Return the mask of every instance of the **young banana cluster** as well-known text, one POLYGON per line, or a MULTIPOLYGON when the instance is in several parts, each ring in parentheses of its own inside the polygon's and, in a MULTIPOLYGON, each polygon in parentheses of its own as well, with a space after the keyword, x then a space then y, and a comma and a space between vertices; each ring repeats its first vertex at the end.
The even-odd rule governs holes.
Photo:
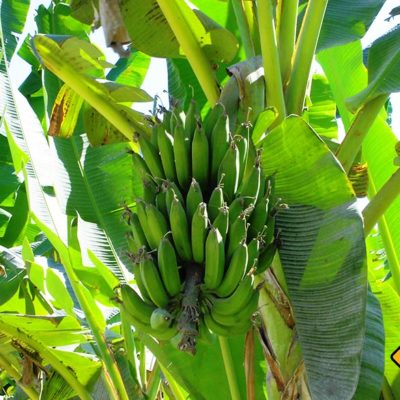
POLYGON ((208 330, 218 335, 226 336, 244 333, 249 329, 258 301, 258 291, 254 286, 254 275, 263 272, 271 263, 276 250, 276 240, 274 236, 274 215, 278 206, 273 203, 273 179, 266 179, 260 165, 260 156, 252 144, 250 137, 250 127, 243 123, 233 135, 230 131, 228 117, 221 103, 216 105, 203 123, 196 112, 196 102, 192 101, 186 115, 177 109, 165 112, 163 121, 154 125, 151 138, 137 137, 143 156, 133 153, 133 163, 143 182, 143 197, 136 200, 136 210, 126 210, 127 221, 130 227, 129 251, 136 283, 140 295, 129 285, 121 285, 121 305, 135 327, 161 340, 167 340, 177 336, 180 349, 194 354, 196 343, 208 330))

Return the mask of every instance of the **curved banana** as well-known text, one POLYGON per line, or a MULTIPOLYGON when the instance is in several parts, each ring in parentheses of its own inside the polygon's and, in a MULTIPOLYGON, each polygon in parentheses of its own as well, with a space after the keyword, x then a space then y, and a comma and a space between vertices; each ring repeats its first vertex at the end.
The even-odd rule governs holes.
POLYGON ((189 142, 191 142, 193 138, 195 131, 196 128, 198 115, 197 110, 197 103, 195 99, 191 99, 185 118, 185 128, 184 126, 185 135, 189 140, 189 142))
POLYGON ((209 112, 206 117, 204 121, 204 130, 207 137, 210 141, 212 134, 213 130, 215 126, 222 116, 225 112, 225 106, 221 103, 216 103, 212 109, 209 112))
POLYGON ((167 237, 164 236, 161 240, 159 245, 157 254, 158 258, 158 264, 162 280, 167 291, 170 296, 173 297, 177 295, 181 290, 181 281, 174 247, 173 246, 167 237))
POLYGON ((166 178, 173 181, 176 180, 176 175, 175 166, 173 144, 174 146, 174 138, 169 133, 162 129, 158 135, 158 146, 160 154, 161 161, 166 178))
POLYGON ((158 269, 155 265, 151 256, 149 253, 145 253, 142 257, 140 264, 140 271, 142 279, 147 291, 149 296, 155 305, 161 308, 165 308, 168 304, 169 300, 169 297, 165 289, 160 276, 158 269))
POLYGON ((214 227, 218 229, 221 234, 222 238, 225 243, 229 227, 229 209, 225 202, 224 204, 219 210, 218 214, 214 220, 212 224, 214 227))
POLYGON ((155 306, 149 304, 144 301, 130 285, 124 283, 120 285, 120 290, 122 301, 127 310, 136 318, 144 324, 149 324, 150 320, 152 314, 155 309, 155 306))
POLYGON ((258 258, 258 261, 256 273, 258 274, 263 272, 271 266, 274 257, 277 250, 277 246, 276 241, 273 241, 273 242, 266 246, 266 248, 261 251, 258 258))
POLYGON ((218 119, 212 131, 211 138, 211 169, 210 173, 212 182, 217 180, 218 170, 223 159, 229 147, 229 142, 230 138, 229 131, 229 120, 227 114, 223 113, 218 119))
POLYGON ((205 252, 205 243, 207 234, 208 220, 207 207, 206 203, 200 203, 197 208, 194 214, 192 219, 191 232, 191 239, 193 260, 200 264, 204 262, 205 252))
POLYGON ((192 174, 194 178, 198 181, 201 187, 205 188, 208 186, 209 172, 209 145, 207 137, 201 125, 197 125, 195 130, 193 139, 192 144, 192 174))
POLYGON ((152 232, 149 225, 146 210, 146 203, 142 200, 137 198, 136 203, 136 213, 138 217, 139 222, 146 239, 146 241, 148 245, 152 250, 154 242, 153 244, 152 232))
POLYGON ((139 135, 139 142, 142 154, 147 166, 151 173, 154 177, 165 178, 160 157, 158 153, 158 149, 146 138, 142 135, 139 135))
POLYGON ((250 276, 246 275, 235 290, 229 297, 221 298, 216 298, 212 301, 214 302, 212 309, 219 314, 226 315, 237 313, 249 302, 254 292, 253 285, 254 279, 252 275, 250 276))
POLYGON ((188 223, 185 211, 181 203, 176 196, 175 196, 171 203, 170 210, 170 225, 175 246, 176 249, 180 258, 185 261, 190 261, 192 258, 190 235, 188 223))
POLYGON ((160 308, 155 308, 152 313, 150 319, 150 324, 151 328, 157 331, 164 331, 168 329, 171 325, 173 321, 173 317, 172 316, 167 310, 160 308))
POLYGON ((244 197, 240 196, 233 200, 231 204, 229 206, 229 220, 231 221, 235 221, 244 210, 245 206, 246 200, 244 197))
POLYGON ((211 311, 211 315, 215 321, 222 325, 231 326, 236 325, 240 325, 246 321, 250 321, 251 317, 257 309, 258 305, 259 294, 258 290, 255 290, 248 302, 248 303, 243 306, 238 312, 229 314, 221 314, 216 311, 212 309, 211 311))
POLYGON ((216 322, 210 314, 206 314, 204 317, 204 321, 209 330, 215 334, 219 336, 226 337, 245 334, 249 330, 251 326, 251 321, 246 321, 239 325, 228 326, 219 324, 220 323, 216 322))
POLYGON ((157 207, 152 204, 146 204, 146 213, 148 221, 148 225, 150 230, 150 235, 152 239, 151 248, 157 248, 161 240, 168 231, 168 225, 167 221, 162 212, 157 209, 157 207))
POLYGON ((206 287, 211 290, 216 289, 220 284, 223 277, 224 272, 225 258, 225 252, 224 243, 221 235, 218 229, 217 229, 212 226, 206 240, 205 251, 205 265, 204 282, 206 287))
POLYGON ((256 204, 259 194, 261 182, 261 168, 258 161, 253 167, 250 173, 244 182, 240 192, 242 197, 243 195, 246 199, 246 207, 251 203, 256 204))
POLYGON ((213 191, 211 194, 208 204, 208 214, 211 222, 213 222, 217 216, 219 212, 219 210, 224 204, 224 199, 222 187, 219 184, 213 191))
POLYGON ((199 183, 195 180, 197 179, 193 178, 186 198, 186 209, 188 217, 189 222, 191 221, 194 214, 198 206, 202 201, 203 203, 203 197, 201 189, 199 183))
POLYGON ((249 238, 255 238, 261 232, 266 224, 267 220, 268 213, 269 207, 269 198, 262 197, 254 209, 249 219, 250 226, 249 227, 249 238))
POLYGON ((124 306, 125 305, 121 304, 120 308, 125 314, 129 323, 133 326, 139 331, 150 335, 161 341, 167 341, 173 338, 177 334, 177 330, 176 325, 171 326, 163 331, 158 331, 154 329, 150 326, 150 323, 146 324, 143 323, 132 315, 124 306))
POLYGON ((221 285, 214 292, 220 297, 227 297, 231 295, 234 291, 243 277, 245 273, 248 262, 248 249, 245 241, 241 241, 233 254, 223 278, 221 285))
POLYGON ((180 204, 184 204, 184 200, 182 195, 175 182, 167 181, 165 181, 162 186, 164 189, 166 193, 166 207, 168 215, 169 215, 172 202, 175 196, 179 198, 177 199, 182 203, 180 204))
POLYGON ((190 181, 191 172, 190 151, 190 144, 188 140, 185 136, 184 128, 180 125, 176 125, 174 133, 174 156, 176 172, 177 177, 179 184, 182 189, 186 190, 189 185, 190 181))
POLYGON ((144 282, 141 275, 141 268, 139 260, 137 256, 135 256, 133 260, 133 266, 132 270, 134 275, 135 281, 141 295, 141 296, 145 302, 154 306, 154 305, 145 286, 144 282))
POLYGON ((142 157, 137 153, 133 152, 132 155, 132 160, 135 173, 136 172, 137 172, 141 179, 148 178, 151 174, 149 169, 146 164, 146 163, 142 157))
POLYGON ((223 181, 223 192, 229 203, 233 200, 234 195, 237 191, 239 182, 239 174, 240 170, 239 157, 239 151, 235 143, 232 141, 221 162, 218 169, 218 181, 223 181))
POLYGON ((137 214, 133 213, 130 219, 130 225, 134 240, 138 247, 138 248, 142 247, 149 248, 149 246, 145 235, 142 228, 137 214))
POLYGON ((227 258, 230 259, 234 252, 237 247, 242 240, 246 240, 247 236, 248 224, 245 215, 245 213, 241 213, 238 218, 234 221, 230 221, 231 223, 228 234, 227 258))

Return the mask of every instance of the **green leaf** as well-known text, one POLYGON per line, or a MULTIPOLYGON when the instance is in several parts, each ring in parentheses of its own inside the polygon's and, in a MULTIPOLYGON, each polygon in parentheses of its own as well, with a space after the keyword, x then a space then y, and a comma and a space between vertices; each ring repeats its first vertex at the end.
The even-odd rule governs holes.
POLYGON ((148 55, 138 51, 133 51, 128 58, 120 58, 115 65, 110 71, 107 75, 107 79, 114 81, 120 84, 137 87, 141 87, 143 83, 150 65, 151 59, 148 55))
POLYGON ((400 371, 398 367, 390 358, 391 354, 398 348, 400 341, 400 332, 398 328, 400 325, 400 297, 393 285, 393 279, 387 279, 387 275, 389 271, 387 265, 387 255, 382 247, 382 237, 375 232, 367 237, 368 261, 368 271, 371 290, 379 301, 382 310, 385 335, 385 377, 391 387, 394 399, 400 397, 400 371))
POLYGON ((329 0, 322 27, 318 44, 318 51, 350 42, 363 37, 386 0, 354 0, 350 2, 346 0, 329 0))
POLYGON ((277 112, 275 108, 268 108, 261 112, 258 116, 252 132, 252 139, 255 145, 260 144, 265 137, 268 128, 270 127, 277 116, 277 112))
POLYGON ((310 97, 310 104, 304 114, 304 116, 312 127, 319 135, 332 139, 337 139, 338 133, 338 129, 336 119, 336 104, 334 101, 332 93, 330 89, 329 83, 323 75, 317 74, 313 76, 310 97))
POLYGON ((380 396, 383 380, 385 364, 384 359, 385 337, 381 308, 380 304, 376 296, 375 297, 369 289, 367 301, 367 314, 365 340, 362 357, 360 378, 358 384, 353 400, 377 400, 380 396))
POLYGON ((68 138, 73 135, 83 103, 83 99, 79 95, 66 85, 64 84, 59 91, 53 106, 48 132, 49 136, 58 136, 64 138, 68 138))
POLYGON ((0 209, 0 238, 2 238, 4 237, 10 221, 12 216, 9 212, 1 208, 0 209))
POLYGON ((368 86, 358 94, 348 99, 346 103, 352 111, 356 111, 363 104, 372 100, 380 95, 385 94, 389 95, 391 93, 400 91, 400 78, 398 72, 400 68, 400 51, 399 47, 400 35, 400 27, 398 27, 376 40, 372 45, 368 53, 368 86))
MULTIPOLYGON (((174 58, 183 56, 179 45, 173 33, 159 7, 156 0, 125 0, 121 2, 121 11, 125 20, 125 24, 135 48, 153 57, 169 57, 174 58)), ((186 19, 190 25, 195 36, 211 62, 228 62, 233 59, 237 51, 238 46, 234 35, 209 18, 200 11, 196 9, 192 10, 181 0, 173 0, 177 2, 186 19)))
POLYGON ((290 117, 268 134, 263 144, 262 164, 266 175, 275 174, 276 195, 289 205, 289 209, 279 212, 276 223, 282 243, 279 252, 291 299, 299 338, 312 397, 323 399, 351 398, 356 388, 360 371, 363 345, 367 294, 366 286, 365 250, 362 220, 355 206, 354 194, 343 170, 327 147, 305 122, 300 117, 290 117))
POLYGON ((0 53, 5 52, 5 56, 7 60, 11 60, 17 46, 18 40, 18 36, 22 33, 29 8, 29 2, 22 0, 3 0, 0 2, 1 30, 2 42, 0 53))
MULTIPOLYGON (((367 84, 367 74, 362 62, 362 45, 359 42, 321 52, 318 58, 328 78, 344 124, 345 128, 349 129, 352 117, 345 104, 345 99, 365 88, 367 84), (338 59, 342 60, 340 66, 334 61, 338 59)), ((385 116, 382 112, 372 126, 363 143, 362 152, 362 160, 368 164, 369 180, 369 198, 372 198, 397 169, 392 160, 396 157, 395 146, 398 140, 396 136, 385 121, 385 116)), ((400 198, 398 197, 387 210, 379 222, 379 228, 390 267, 396 276, 400 276, 400 212, 400 198)), ((396 282, 397 287, 400 287, 400 282, 396 282)))

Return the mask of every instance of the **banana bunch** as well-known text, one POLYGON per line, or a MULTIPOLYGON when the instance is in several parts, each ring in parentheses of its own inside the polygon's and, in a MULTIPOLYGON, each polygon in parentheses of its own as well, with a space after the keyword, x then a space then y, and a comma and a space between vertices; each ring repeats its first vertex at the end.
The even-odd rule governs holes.
POLYGON ((203 124, 196 110, 196 104, 192 100, 186 115, 177 108, 165 112, 162 122, 155 123, 150 138, 139 136, 134 138, 139 142, 142 154, 133 154, 133 164, 143 183, 143 197, 136 200, 136 208, 124 213, 130 228, 128 236, 129 252, 138 292, 128 285, 122 285, 120 289, 121 305, 135 327, 161 340, 167 340, 178 335, 180 349, 195 354, 196 340, 201 340, 202 332, 208 330, 218 335, 226 336, 245 333, 249 328, 258 303, 258 290, 254 286, 254 275, 262 272, 270 266, 276 250, 274 215, 281 206, 274 198, 273 178, 266 179, 260 165, 260 154, 251 143, 250 126, 243 124, 233 134, 229 128, 229 120, 222 104, 215 105, 203 124))

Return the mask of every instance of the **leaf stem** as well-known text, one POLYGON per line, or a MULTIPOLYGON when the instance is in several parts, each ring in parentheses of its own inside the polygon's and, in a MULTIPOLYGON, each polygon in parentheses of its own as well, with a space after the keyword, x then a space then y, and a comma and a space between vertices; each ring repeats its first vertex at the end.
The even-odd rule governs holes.
POLYGON ((278 0, 277 10, 277 27, 278 45, 282 79, 284 86, 289 79, 291 70, 291 63, 295 45, 297 25, 297 20, 298 0, 278 0))
POLYGON ((266 87, 266 107, 275 107, 278 112, 277 122, 282 121, 286 116, 286 112, 282 84, 281 71, 279 61, 279 57, 275 32, 272 2, 271 0, 260 0, 258 3, 258 20, 261 49, 264 71, 264 76, 266 87))
POLYGON ((343 141, 340 145, 336 153, 336 157, 338 158, 347 174, 349 172, 356 156, 360 149, 363 141, 385 103, 388 97, 385 93, 384 95, 379 96, 365 104, 358 112, 353 121, 343 141))
POLYGON ((244 7, 244 0, 231 0, 231 2, 236 18, 237 23, 239 28, 240 35, 246 55, 247 59, 251 58, 255 56, 255 51, 254 46, 251 35, 249 26, 244 7))
POLYGON ((227 377, 228 382, 231 394, 231 400, 240 400, 241 398, 239 389, 238 384, 238 379, 237 379, 229 343, 227 338, 220 336, 218 336, 220 346, 223 360, 227 377))
POLYGON ((386 210, 392 203, 400 194, 400 167, 382 187, 377 193, 370 201, 368 205, 364 208, 363 212, 364 220, 364 229, 365 235, 369 233, 382 215, 383 215, 386 210))
POLYGON ((189 25, 175 0, 157 0, 157 2, 176 37, 195 73, 211 107, 218 101, 219 95, 219 89, 210 63, 196 38, 193 33, 189 25))
POLYGON ((47 226, 34 215, 33 216, 35 223, 39 226, 49 239, 52 244, 58 251, 67 276, 78 301, 86 318, 88 325, 92 332, 95 339, 100 357, 104 367, 104 379, 111 398, 115 399, 128 400, 129 398, 121 375, 116 362, 110 349, 108 346, 104 332, 104 328, 96 315, 93 311, 93 300, 89 291, 78 278, 74 269, 74 262, 81 263, 80 253, 80 249, 71 246, 67 247, 47 226))
POLYGON ((79 382, 75 376, 53 353, 46 346, 35 340, 31 336, 19 329, 7 324, 0 319, 0 331, 11 338, 12 338, 24 343, 31 348, 40 354, 42 358, 46 359, 49 363, 64 379, 76 392, 79 397, 84 400, 89 400, 93 398, 83 385, 79 382))
POLYGON ((393 277, 394 283, 398 293, 400 293, 400 261, 397 256, 395 251, 391 250, 395 248, 391 240, 391 236, 387 231, 386 221, 384 217, 384 214, 387 209, 400 194, 400 167, 385 184, 381 188, 370 201, 363 211, 364 223, 364 231, 366 236, 370 232, 375 224, 379 221, 379 229, 382 233, 382 236, 384 241, 391 272, 393 277), (387 243, 387 239, 389 239, 390 243, 387 243))
POLYGON ((294 52, 292 73, 286 94, 286 101, 288 113, 302 115, 307 86, 313 59, 315 52, 328 0, 309 0, 308 4, 294 52))
POLYGON ((135 394, 135 398, 144 398, 142 391, 143 383, 141 382, 139 369, 136 360, 136 354, 137 354, 132 330, 130 325, 126 317, 124 308, 121 306, 120 310, 122 329, 122 331, 125 343, 125 347, 127 355, 127 359, 129 367, 130 374, 133 381, 134 381, 136 393, 135 394))
POLYGON ((0 369, 5 370, 10 377, 14 379, 18 386, 25 392, 29 399, 34 400, 39 400, 39 395, 32 385, 25 385, 22 381, 21 376, 18 371, 14 366, 14 365, 8 363, 8 362, 0 353, 0 369))

